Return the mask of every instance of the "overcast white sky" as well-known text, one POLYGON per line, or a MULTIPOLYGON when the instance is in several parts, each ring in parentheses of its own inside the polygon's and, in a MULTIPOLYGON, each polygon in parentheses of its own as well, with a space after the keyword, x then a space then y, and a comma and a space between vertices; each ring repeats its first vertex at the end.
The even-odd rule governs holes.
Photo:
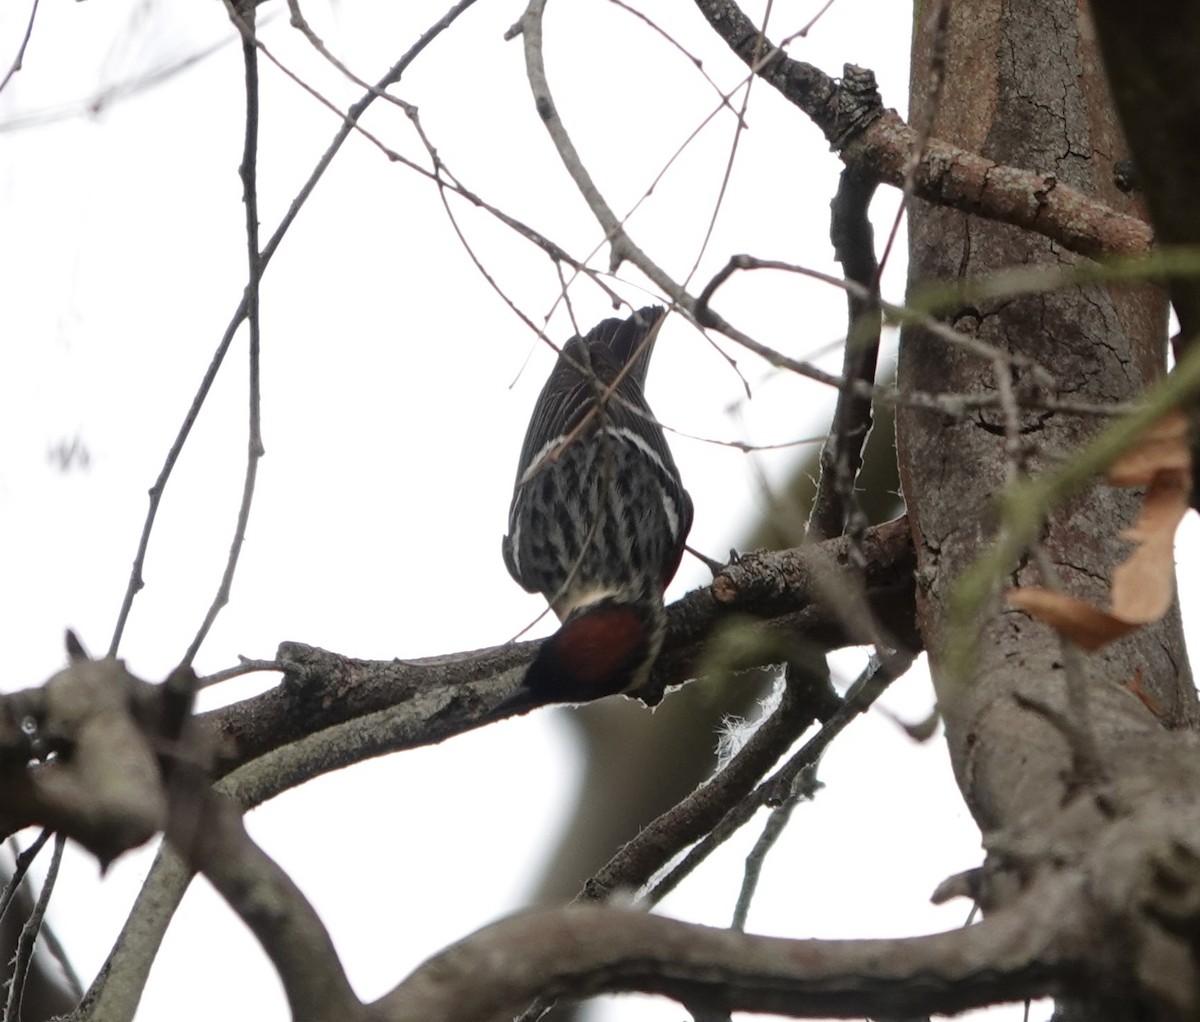
MULTIPOLYGON (((149 487, 245 283, 239 177, 243 102, 236 44, 170 79, 87 112, 92 99, 233 36, 219 4, 143 0, 43 1, 24 66, 0 97, 0 508, 0 619, 6 626, 10 689, 39 682, 62 665, 62 629, 73 626, 93 652, 106 649, 137 542, 149 487), (61 472, 47 451, 78 439, 90 462, 61 472)), ((542 610, 506 576, 498 551, 527 413, 554 357, 500 301, 469 262, 429 184, 355 137, 340 154, 271 264, 263 284, 263 407, 266 453, 235 591, 196 662, 207 673, 296 639, 362 657, 420 656, 492 645, 512 637, 542 610)), ((251 814, 252 831, 317 904, 360 994, 373 997, 444 945, 522 903, 571 800, 578 762, 562 719, 544 711, 428 749, 375 761, 316 781, 251 814)), ((799 812, 768 864, 749 927, 792 936, 880 936, 957 926, 967 906, 928 907, 927 896, 945 875, 977 864, 978 836, 957 798, 940 742, 915 746, 878 713, 833 747, 821 771, 828 790, 799 812)), ((406 74, 397 94, 418 105, 425 130, 461 182, 582 257, 602 239, 557 160, 529 98, 520 43, 502 41, 522 4, 482 0, 406 74)), ((547 67, 563 118, 610 204, 626 211, 718 101, 713 87, 666 41, 606 0, 559 0, 547 14, 547 67)), ((135 672, 158 679, 180 658, 216 589, 232 532, 245 458, 245 336, 238 340, 169 487, 122 652, 135 672)), ((723 209, 695 280, 702 283, 736 251, 832 270, 826 219, 839 165, 814 127, 759 82, 723 209)), ((675 318, 662 333, 647 391, 659 418, 686 434, 775 444, 820 432, 832 396, 732 348, 755 398, 700 335, 675 318)), ((139 1017, 197 1021, 227 1014, 232 990, 256 998, 255 1018, 287 1017, 271 967, 218 899, 197 883, 172 925, 139 1017)), ((726 111, 686 150, 629 225, 634 237, 679 278, 697 257, 735 132, 726 111)), ((767 503, 759 479, 780 483, 800 451, 747 455, 693 439, 670 438, 697 509, 692 545, 719 556, 767 503)), ((790 355, 839 361, 843 297, 814 283, 761 274, 731 282, 717 306, 744 329, 790 355)), ((263 62, 260 212, 266 238, 337 128, 335 117, 263 62)), ((840 0, 792 53, 836 75, 845 60, 874 68, 888 104, 902 107, 907 87, 908 4, 840 0)), ((304 12, 330 47, 362 77, 374 81, 448 5, 445 0, 310 2, 304 12)), ((87 982, 104 957, 151 858, 129 854, 102 881, 86 856, 69 856, 51 918, 87 982)), ((460 202, 455 206, 477 254, 516 304, 540 323, 561 289, 551 262, 525 242, 460 202)), ((661 908, 665 913, 717 924, 729 921, 740 865, 761 824, 749 826, 661 908)), ((645 6, 726 91, 744 75, 687 1, 645 6)), ((342 107, 361 94, 313 54, 274 0, 262 36, 273 53, 342 107)), ((406 118, 378 103, 367 125, 394 150, 427 162, 406 118)), ((926 682, 914 672, 885 701, 909 719, 924 717, 932 701, 926 682)), ((14 0, 0 8, 0 63, 16 50, 29 9, 14 0)), ((612 314, 596 287, 576 281, 570 293, 581 326, 612 314)), ((794 33, 820 5, 780 0, 771 17, 775 37, 794 33)), ((621 1001, 621 1019, 678 1020, 681 1009, 658 1000, 621 1001)), ((653 297, 627 272, 613 285, 636 306, 653 297)), ((703 583, 704 568, 686 559, 674 592, 703 583)), ((240 699, 261 682, 242 678, 216 691, 218 699, 240 699)), ((903 265, 894 260, 884 284, 890 299, 902 297, 903 265)), ((548 332, 561 342, 573 331, 560 306, 548 332)), ((876 203, 886 224, 897 200, 886 194, 876 203)))

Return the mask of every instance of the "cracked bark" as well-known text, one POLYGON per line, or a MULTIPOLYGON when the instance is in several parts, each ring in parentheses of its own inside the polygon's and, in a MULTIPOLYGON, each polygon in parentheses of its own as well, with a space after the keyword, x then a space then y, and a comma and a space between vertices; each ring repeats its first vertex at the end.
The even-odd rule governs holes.
MULTIPOLYGON (((1102 908, 1094 960, 1110 1001, 1071 1005, 1080 1018, 1128 1017, 1132 1007, 1185 1012, 1197 1009, 1195 973, 1185 941, 1173 942, 1135 910, 1137 892, 1172 840, 1191 848, 1197 835, 1179 832, 1161 806, 1196 752, 1192 734, 1167 731, 1196 721, 1196 703, 1177 612, 1084 661, 1089 693, 1088 719, 1109 779, 1101 791, 1074 788, 1069 743, 1044 707, 1065 711, 1064 658, 1058 637, 1025 616, 996 606, 982 627, 973 679, 953 692, 939 660, 949 595, 956 579, 994 534, 993 497, 1005 482, 1005 437, 981 420, 951 422, 907 407, 896 412, 901 477, 918 555, 918 616, 942 705, 955 774, 990 849, 983 902, 995 912, 1031 885, 1061 883, 1067 871, 1082 871, 1102 908), (1101 843, 1127 857, 1122 871, 1097 856, 1101 843), (1129 691, 1137 682, 1149 698, 1141 701, 1129 691), (1147 707, 1163 707, 1161 722, 1147 707)), ((1128 213, 1141 213, 1113 184, 1113 165, 1126 151, 1085 19, 1072 0, 1004 0, 988 4, 951 4, 946 83, 933 134, 1004 165, 1053 168, 1055 179, 1128 213)), ((1149 285, 1111 284, 981 303, 947 312, 947 320, 998 346, 1037 359, 1054 375, 1057 393, 1108 401, 1131 399, 1162 373, 1166 327, 1164 295, 1149 285)), ((1080 259, 1044 237, 917 201, 910 214, 910 288, 937 278, 975 279, 1006 267, 1072 264, 1080 259)), ((1096 484, 1054 511, 1043 541, 1069 592, 1106 606, 1110 573, 1128 549, 1116 536, 1137 511, 1138 495, 1096 484)), ((916 329, 907 329, 902 340, 898 378, 902 388, 978 392, 993 389, 992 368, 916 329)), ((1098 425, 1068 416, 1024 413, 1021 423, 1031 473, 1048 470, 1093 435, 1098 425)), ((919 21, 914 42, 912 96, 924 95, 931 40, 919 21)), ((1028 558, 998 584, 1030 584, 1040 579, 1028 558)))

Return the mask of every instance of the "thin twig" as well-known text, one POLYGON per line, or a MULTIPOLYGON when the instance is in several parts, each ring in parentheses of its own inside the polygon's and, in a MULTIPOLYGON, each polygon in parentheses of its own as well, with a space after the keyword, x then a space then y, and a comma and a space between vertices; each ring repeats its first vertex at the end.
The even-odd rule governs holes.
POLYGON ((198 630, 181 661, 182 666, 191 664, 222 608, 228 603, 248 524, 256 484, 258 465, 265 452, 261 432, 261 394, 260 361, 261 328, 259 296, 263 264, 259 248, 257 165, 259 114, 259 93, 257 51, 255 43, 254 6, 249 2, 239 11, 232 0, 227 0, 230 14, 242 35, 246 108, 243 156, 239 171, 243 186, 248 275, 245 297, 249 335, 248 367, 249 371, 249 420, 246 469, 236 525, 226 564, 218 590, 198 630))
MULTIPOLYGON (((686 288, 697 272, 710 243, 718 217, 727 193, 740 143, 746 127, 745 116, 748 108, 755 77, 751 74, 743 92, 741 106, 737 114, 737 121, 728 157, 726 161, 718 193, 709 217, 705 233, 695 257, 693 264, 683 282, 686 288)), ((757 44, 758 50, 755 63, 762 59, 763 53, 767 46, 764 35, 773 9, 773 0, 768 0, 763 15, 763 23, 757 44)))
POLYGON ((734 113, 745 128, 741 113, 735 109, 730 101, 731 95, 723 92, 721 88, 704 69, 702 60, 690 52, 672 35, 666 31, 642 11, 635 8, 621 0, 610 0, 610 3, 643 22, 686 58, 718 95, 721 100, 721 106, 734 113))
MULTIPOLYGON (((363 80, 331 52, 305 19, 299 7, 299 0, 288 0, 291 22, 320 54, 347 78, 382 99, 402 109, 412 124, 430 159, 432 170, 431 177, 439 191, 439 196, 452 228, 470 259, 487 283, 518 318, 541 336, 541 331, 506 293, 474 252, 448 202, 447 191, 464 194, 464 190, 456 177, 448 168, 424 131, 416 106, 363 80)), ((334 113, 340 113, 334 104, 279 61, 260 41, 260 48, 281 71, 334 113)), ((373 142, 393 159, 413 169, 422 169, 395 153, 359 125, 356 130, 373 142)), ((610 299, 616 300, 616 296, 586 265, 586 259, 583 264, 573 264, 577 275, 581 273, 598 284, 610 299)), ((556 246, 547 250, 557 266, 561 265, 556 246)), ((537 240, 544 241, 539 234, 537 240)))
POLYGON ((25 32, 16 54, 10 67, 0 82, 0 92, 2 92, 12 78, 23 66, 23 59, 31 37, 39 5, 39 0, 33 0, 25 32))
MULTIPOLYGON (((24 852, 17 850, 14 856, 14 867, 9 881, 0 895, 0 921, 4 917, 32 863, 53 832, 47 828, 43 830, 24 852)), ((15 838, 9 844, 16 850, 15 838)))
POLYGON ((56 884, 66 839, 61 833, 55 836, 54 848, 45 879, 35 904, 21 931, 9 981, 9 991, 2 1022, 20 1022, 24 987, 32 963, 34 950, 42 925, 50 896, 56 884))
MULTIPOLYGON (((442 206, 454 233, 477 271, 496 294, 522 322, 526 324, 541 340, 548 341, 543 327, 538 327, 519 307, 499 283, 478 256, 466 236, 449 202, 447 192, 448 186, 443 174, 444 166, 437 151, 428 140, 420 123, 415 108, 409 115, 429 154, 434 167, 434 178, 442 206)), ((583 273, 588 279, 597 280, 596 274, 577 268, 577 273, 583 273)), ((614 299, 616 295, 604 285, 600 285, 614 299)), ((554 264, 561 274, 561 261, 555 259, 554 264)))
POLYGON ((252 673, 270 671, 279 671, 283 669, 277 661, 273 660, 252 659, 244 657, 239 657, 239 665, 227 668, 202 677, 197 680, 197 689, 206 688, 234 678, 252 673))
MULTIPOLYGON (((14 866, 9 880, 0 896, 0 921, 4 917, 32 863, 53 832, 46 827, 24 852, 20 849, 15 836, 9 836, 9 845, 14 857, 14 866)), ((48 949, 60 965, 70 991, 76 1001, 83 998, 83 986, 79 976, 53 929, 47 922, 43 921, 41 935, 48 949)))
MULTIPOLYGON (((875 295, 874 299, 890 325, 917 325, 946 342, 980 358, 991 360, 999 358, 1009 365, 1026 369, 1037 376, 1037 381, 1044 389, 1053 386, 1053 376, 1034 359, 1021 353, 1007 351, 967 333, 957 331, 922 308, 895 304, 875 295)), ((872 302, 873 288, 852 279, 842 279, 808 267, 777 260, 762 259, 742 254, 732 256, 726 267, 716 275, 697 300, 707 306, 715 292, 734 271, 769 269, 798 274, 845 291, 849 297, 862 302, 872 302)), ((1111 412, 1113 406, 1104 406, 1111 412)))
POLYGON ((733 807, 721 821, 651 888, 640 895, 639 904, 650 908, 673 890, 713 852, 747 822, 761 806, 786 802, 799 773, 815 764, 829 745, 853 719, 866 710, 894 679, 902 674, 911 663, 912 657, 900 654, 885 662, 875 657, 851 687, 842 705, 809 741, 779 770, 733 807))
POLYGON ((814 720, 827 715, 835 698, 808 672, 794 674, 790 670, 781 701, 772 714, 758 726, 741 750, 707 783, 645 827, 585 884, 577 900, 586 903, 608 899, 614 892, 639 888, 680 851, 699 839, 751 793, 758 782, 814 720))
MULTIPOLYGON (((220 369, 233 339, 247 312, 247 296, 243 295, 209 364, 156 480, 149 492, 150 502, 129 579, 108 651, 108 656, 116 656, 134 599, 144 585, 143 570, 150 537, 165 488, 220 369)), ((365 111, 375 100, 378 92, 399 79, 415 59, 465 11, 477 0, 460 0, 422 35, 383 77, 374 89, 350 108, 341 127, 300 190, 259 256, 260 277, 301 209, 365 111)))
POLYGON ((517 33, 523 36, 526 71, 537 110, 565 167, 603 230, 611 247, 610 266, 614 272, 627 259, 633 262, 672 302, 689 311, 694 303, 686 291, 631 241, 621 221, 601 194, 579 156, 557 112, 546 76, 542 50, 542 21, 546 0, 531 0, 519 22, 508 32, 508 38, 517 33))
MULTIPOLYGON (((757 354, 770 364, 832 387, 842 387, 842 377, 818 369, 809 363, 789 358, 737 330, 712 311, 708 304, 717 290, 738 270, 776 269, 803 274, 853 292, 856 286, 802 266, 736 254, 712 279, 696 299, 692 311, 698 323, 716 330, 757 354)), ((855 393, 890 405, 934 411, 955 418, 974 410, 999 407, 1002 401, 997 394, 937 394, 869 385, 861 381, 849 381, 855 393)), ((1007 353, 938 322, 927 314, 881 302, 882 312, 903 322, 915 322, 946 340, 990 359, 1002 357, 1014 365, 1027 365, 1043 381, 1039 366, 1017 353, 1007 353)), ((1104 404, 1044 397, 1036 393, 1023 393, 1018 396, 1020 406, 1083 416, 1115 417, 1130 413, 1132 406, 1125 403, 1104 404)))
POLYGON ((730 926, 734 930, 744 932, 749 910, 756 891, 766 857, 786 828, 793 811, 804 796, 798 795, 772 811, 765 824, 763 830, 745 861, 742 881, 730 926))
POLYGON ((351 82, 364 89, 375 98, 383 100, 397 106, 409 113, 413 108, 411 104, 398 97, 388 93, 383 85, 374 85, 361 78, 331 52, 304 17, 299 6, 299 0, 287 0, 291 25, 301 32, 317 52, 351 82))

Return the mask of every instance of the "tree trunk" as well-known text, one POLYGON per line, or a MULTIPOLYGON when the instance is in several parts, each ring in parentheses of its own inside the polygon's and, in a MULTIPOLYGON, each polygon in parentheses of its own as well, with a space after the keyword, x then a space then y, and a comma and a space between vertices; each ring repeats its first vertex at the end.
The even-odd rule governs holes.
MULTIPOLYGON (((1075 710, 1074 725, 1096 742, 1102 773, 1090 781, 1079 774, 1079 751, 1058 713, 1067 714, 1066 679, 1070 659, 1052 630, 995 601, 982 625, 971 679, 952 680, 945 664, 948 600, 956 581, 996 534, 995 495, 1006 483, 1011 463, 1004 412, 988 410, 954 421, 908 407, 896 416, 900 471, 918 556, 918 611, 958 783, 985 836, 990 855, 979 894, 986 908, 999 909, 1033 884, 1064 882, 1067 870, 1085 878, 1096 919, 1094 962, 1117 956, 1121 963, 1105 980, 1126 1005, 1090 1006, 1091 1018, 1122 1012, 1132 1002, 1195 1010, 1194 973, 1190 964, 1169 982, 1147 979, 1147 970, 1187 958, 1187 946, 1138 920, 1108 916, 1142 907, 1144 871, 1166 845, 1170 813, 1146 794, 1187 791, 1188 813, 1195 810, 1192 736, 1167 730, 1196 722, 1197 706, 1177 611, 1082 660, 1088 696, 1084 720, 1075 710), (1121 846, 1135 860, 1116 871, 1097 849, 1135 819, 1121 846)), ((1000 0, 979 4, 950 3, 943 36, 927 10, 918 12, 912 63, 912 124, 921 125, 933 91, 939 52, 944 54, 945 83, 933 122, 933 135, 1004 164, 1045 172, 1126 212, 1144 214, 1113 185, 1113 164, 1127 155, 1084 9, 1070 0, 1000 0)), ((1034 359, 1054 377, 1050 395, 1103 402, 1132 400, 1163 371, 1167 311, 1163 292, 1149 285, 1109 284, 958 304, 946 317, 954 328, 1006 352, 1034 359)), ((1013 267, 1058 268, 1081 260, 1044 237, 916 200, 910 212, 910 292, 932 280, 971 281, 1013 267)), ((1043 531, 1042 545, 1067 592, 1106 608, 1112 570, 1129 550, 1119 535, 1137 512, 1140 494, 1096 483, 1053 511, 1043 531)), ((898 373, 901 391, 996 393, 996 365, 916 328, 903 335, 898 373)), ((1022 408, 1019 437, 1024 470, 1036 476, 1067 459, 1106 423, 1096 420, 1022 408)), ((1050 583, 1027 556, 996 587, 1050 583)), ((1018 392, 1031 383, 1027 370, 1015 367, 1009 376, 1018 392)))

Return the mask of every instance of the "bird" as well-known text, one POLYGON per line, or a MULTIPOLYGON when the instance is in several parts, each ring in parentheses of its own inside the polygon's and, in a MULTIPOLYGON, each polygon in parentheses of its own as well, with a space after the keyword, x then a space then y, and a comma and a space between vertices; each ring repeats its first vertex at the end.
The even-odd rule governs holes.
POLYGON ((666 634, 663 592, 678 570, 694 509, 663 433, 642 392, 654 344, 667 312, 662 306, 646 306, 625 319, 610 318, 566 342, 536 402, 522 446, 502 554, 509 573, 526 591, 543 594, 561 623, 557 632, 544 641, 522 680, 523 691, 535 702, 584 702, 620 692, 634 692, 647 681, 666 634))

